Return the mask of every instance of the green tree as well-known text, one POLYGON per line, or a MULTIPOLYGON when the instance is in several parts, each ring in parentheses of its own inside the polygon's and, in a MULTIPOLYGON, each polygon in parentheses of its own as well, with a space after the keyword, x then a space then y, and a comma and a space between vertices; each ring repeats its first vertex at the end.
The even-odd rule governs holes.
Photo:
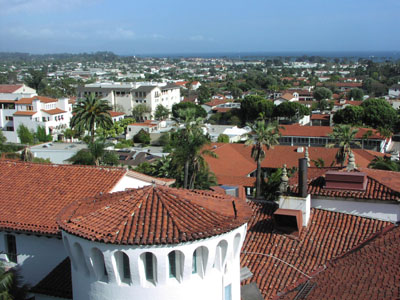
POLYGON ((211 91, 209 87, 204 84, 203 84, 198 88, 197 92, 198 94, 197 96, 200 103, 203 104, 209 101, 212 95, 211 96, 211 91))
POLYGON ((225 134, 223 134, 221 133, 218 137, 217 142, 222 143, 229 143, 229 136, 225 134))
POLYGON ((25 125, 21 124, 20 124, 17 130, 17 134, 22 144, 33 144, 34 142, 34 135, 33 131, 30 131, 25 125))
POLYGON ((168 118, 170 113, 169 109, 164 106, 161 104, 159 104, 156 108, 155 115, 155 119, 158 120, 164 120, 168 118))
POLYGON ((133 118, 139 121, 143 121, 144 119, 145 114, 147 114, 151 112, 151 109, 145 104, 137 104, 132 110, 132 114, 133 118))
POLYGON ((95 139, 95 127, 101 127, 105 129, 110 128, 113 124, 111 116, 109 112, 111 108, 107 101, 96 98, 94 94, 92 93, 83 99, 78 100, 73 109, 73 116, 71 120, 71 128, 79 130, 86 130, 90 132, 91 136, 91 142, 94 143, 95 139))
POLYGON ((310 114, 310 110, 305 105, 295 102, 291 102, 287 101, 280 104, 274 108, 274 116, 287 118, 291 121, 296 121, 304 117, 304 115, 308 115, 310 114))
POLYGON ((68 160, 73 164, 86 165, 97 165, 95 166, 104 165, 118 165, 118 158, 115 153, 105 149, 113 144, 107 142, 103 139, 98 139, 93 142, 90 141, 88 144, 88 149, 84 149, 80 150, 68 160))
POLYGON ((314 90, 313 95, 316 100, 329 99, 332 97, 332 91, 330 89, 323 87, 319 87, 314 90))
POLYGON ((280 135, 279 128, 277 123, 270 123, 266 125, 265 121, 259 120, 252 124, 248 124, 252 130, 252 132, 246 142, 246 146, 252 146, 251 156, 255 160, 257 165, 256 176, 256 198, 260 198, 262 194, 261 187, 262 182, 261 171, 261 163, 264 159, 266 155, 265 148, 268 150, 279 144, 279 139, 280 135))
POLYGON ((333 118, 333 122, 336 124, 349 124, 355 126, 361 126, 364 114, 364 110, 363 107, 359 106, 348 106, 343 109, 339 110, 334 114, 333 118))
POLYGON ((374 128, 387 128, 393 130, 398 120, 398 116, 396 111, 386 100, 382 99, 368 99, 362 102, 362 106, 364 110, 363 119, 363 123, 374 128))
POLYGON ((135 143, 140 143, 144 145, 149 145, 151 141, 150 134, 142 129, 134 136, 134 138, 133 139, 135 143))
POLYGON ((359 142, 354 141, 357 133, 358 133, 358 129, 350 127, 352 125, 341 124, 334 126, 333 130, 331 134, 329 134, 329 138, 333 140, 333 143, 327 144, 326 148, 332 148, 338 145, 339 149, 336 155, 336 161, 341 164, 341 167, 343 167, 347 159, 347 158, 351 151, 351 147, 354 145, 361 147, 359 142))
POLYGON ((178 119, 180 116, 179 111, 181 110, 183 111, 189 109, 194 110, 195 115, 193 116, 195 119, 198 118, 204 118, 207 116, 207 112, 200 106, 190 102, 179 102, 181 103, 174 104, 172 107, 172 112, 173 118, 178 119))
POLYGON ((28 77, 25 78, 25 83, 30 87, 34 89, 35 89, 38 94, 42 94, 41 92, 45 87, 45 86, 44 82, 46 77, 46 73, 40 70, 29 69, 28 72, 28 77))
POLYGON ((22 279, 18 272, 14 269, 8 270, 6 271, 4 266, 2 262, 0 262, 0 300, 25 300, 27 297, 29 288, 26 284, 22 284, 22 279))
POLYGON ((44 126, 38 126, 35 135, 34 133, 34 138, 36 138, 38 142, 49 142, 53 140, 53 138, 51 134, 46 134, 46 131, 44 126))
POLYGON ((349 91, 347 95, 348 99, 358 100, 362 100, 364 95, 364 94, 363 90, 358 88, 354 88, 349 91))
POLYGON ((241 103, 240 113, 240 117, 244 125, 247 122, 252 122, 259 118, 261 112, 265 119, 271 119, 273 115, 274 109, 274 105, 272 101, 268 100, 261 96, 257 95, 250 95, 245 97, 241 103))

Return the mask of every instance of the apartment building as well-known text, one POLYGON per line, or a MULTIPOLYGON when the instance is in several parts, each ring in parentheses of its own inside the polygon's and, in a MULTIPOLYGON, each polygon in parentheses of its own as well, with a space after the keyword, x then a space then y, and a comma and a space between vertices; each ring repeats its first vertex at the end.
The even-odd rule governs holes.
POLYGON ((51 134, 55 140, 58 134, 60 134, 64 129, 69 127, 70 120, 72 116, 72 104, 68 98, 55 99, 41 96, 35 96, 28 98, 22 98, 18 100, 0 100, 0 126, 2 131, 8 142, 12 142, 16 143, 20 142, 17 132, 19 126, 22 124, 31 130, 36 131, 39 126, 45 127, 46 134, 51 134))
POLYGON ((173 104, 180 102, 180 87, 173 84, 157 83, 144 82, 128 83, 121 83, 114 82, 110 83, 102 83, 88 84, 77 89, 77 94, 78 98, 83 98, 93 92, 99 98, 107 100, 112 106, 114 111, 122 111, 129 115, 130 115, 133 108, 138 105, 143 104, 148 107, 149 112, 144 115, 144 120, 149 120, 155 112, 157 106, 161 104, 166 108, 171 109, 173 104))

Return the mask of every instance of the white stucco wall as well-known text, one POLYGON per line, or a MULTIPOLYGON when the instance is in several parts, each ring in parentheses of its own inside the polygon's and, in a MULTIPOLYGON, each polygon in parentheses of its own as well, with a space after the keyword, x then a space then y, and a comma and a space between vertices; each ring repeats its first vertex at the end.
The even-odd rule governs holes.
POLYGON ((367 217, 371 218, 385 221, 396 222, 400 221, 400 204, 384 203, 384 201, 379 202, 375 202, 357 201, 350 199, 346 200, 318 199, 313 198, 311 201, 311 206, 315 208, 322 209, 355 215, 363 217, 367 217))
MULTIPOLYGON (((67 254, 64 248, 62 240, 54 237, 50 238, 43 236, 20 234, 11 233, 16 237, 17 258, 17 262, 21 269, 21 274, 26 282, 32 286, 36 285, 41 280, 63 260, 66 258, 67 254)), ((6 237, 5 239, 6 232, 0 232, 0 252, 6 252, 6 237)), ((0 258, 8 259, 5 254, 1 254, 0 258)))
POLYGON ((136 188, 140 188, 151 184, 151 183, 138 179, 132 177, 127 175, 124 176, 124 177, 120 179, 120 180, 112 190, 111 192, 125 191, 127 189, 136 188))
POLYGON ((72 254, 72 278, 74 299, 84 300, 135 299, 148 300, 163 299, 176 300, 180 299, 203 300, 224 299, 224 287, 231 284, 232 300, 240 300, 240 251, 245 237, 247 225, 246 224, 228 233, 194 242, 174 245, 154 246, 122 246, 92 242, 63 232, 64 241, 72 254), (140 265, 140 255, 146 252, 150 252, 155 255, 157 263, 155 284, 148 283, 145 279, 143 271, 140 265), (181 251, 184 255, 183 272, 180 281, 169 276, 168 254, 173 250, 181 251), (192 263, 194 250, 202 246, 209 250, 204 275, 192 274, 192 263), (115 254, 119 250, 128 255, 131 274, 131 279, 130 283, 121 282, 115 259, 115 254), (103 254, 108 277, 102 281, 96 278, 96 264, 91 253, 93 248, 99 249, 103 254), (227 242, 227 250, 220 267, 214 266, 217 255, 217 246, 227 242), (77 242, 83 250, 83 257, 78 254, 75 247, 77 242))

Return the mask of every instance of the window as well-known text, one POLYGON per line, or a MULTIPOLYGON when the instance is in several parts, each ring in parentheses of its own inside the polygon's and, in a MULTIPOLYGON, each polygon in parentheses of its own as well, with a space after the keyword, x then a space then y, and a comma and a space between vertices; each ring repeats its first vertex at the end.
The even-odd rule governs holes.
POLYGON ((14 127, 11 126, 7 126, 6 129, 6 131, 14 131, 14 127))
POLYGON ((230 300, 232 299, 231 288, 231 284, 230 284, 226 286, 225 285, 224 292, 224 300, 230 300))
POLYGON ((184 254, 180 251, 173 251, 168 254, 169 272, 169 278, 174 278, 180 282, 183 276, 184 258, 184 254))
POLYGON ((7 249, 6 249, 8 257, 8 259, 12 262, 17 263, 17 255, 16 240, 15 236, 10 234, 6 234, 6 245, 7 249))
POLYGON ((8 121, 13 121, 13 117, 11 116, 7 116, 4 118, 8 121))
POLYGON ((127 254, 121 251, 117 251, 114 256, 116 264, 118 275, 120 281, 125 283, 128 284, 131 282, 131 278, 130 265, 129 258, 127 254))
POLYGON ((144 279, 143 283, 148 286, 148 283, 155 284, 156 284, 157 278, 157 270, 156 266, 157 264, 155 255, 150 252, 145 252, 140 255, 141 270, 140 274, 141 273, 144 279))
POLYGON ((202 277, 205 275, 206 268, 208 259, 208 250, 206 247, 202 246, 196 249, 193 253, 192 262, 192 274, 196 274, 202 277))
POLYGON ((214 265, 214 267, 221 271, 223 270, 223 267, 226 259, 228 244, 225 240, 222 240, 217 246, 216 251, 216 255, 214 265))
POLYGON ((145 254, 145 275, 147 280, 154 280, 154 276, 153 261, 153 255, 149 252, 145 254))
POLYGON ((26 107, 27 111, 33 111, 33 106, 29 106, 29 105, 26 107))
POLYGON ((94 271, 96 276, 98 280, 104 281, 108 281, 108 273, 105 265, 104 256, 102 252, 98 249, 96 248, 92 248, 91 253, 91 260, 94 271))

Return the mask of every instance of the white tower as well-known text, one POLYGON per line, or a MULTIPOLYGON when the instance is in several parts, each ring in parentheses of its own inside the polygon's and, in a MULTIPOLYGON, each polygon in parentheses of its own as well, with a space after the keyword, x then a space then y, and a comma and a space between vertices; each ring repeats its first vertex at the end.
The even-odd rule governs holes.
POLYGON ((64 209, 57 218, 62 231, 64 244, 71 259, 72 267, 73 298, 81 300, 158 299, 215 299, 240 300, 240 252, 246 233, 247 221, 252 212, 245 201, 231 196, 211 192, 182 190, 159 186, 149 186, 139 189, 105 195, 76 202, 64 209))

